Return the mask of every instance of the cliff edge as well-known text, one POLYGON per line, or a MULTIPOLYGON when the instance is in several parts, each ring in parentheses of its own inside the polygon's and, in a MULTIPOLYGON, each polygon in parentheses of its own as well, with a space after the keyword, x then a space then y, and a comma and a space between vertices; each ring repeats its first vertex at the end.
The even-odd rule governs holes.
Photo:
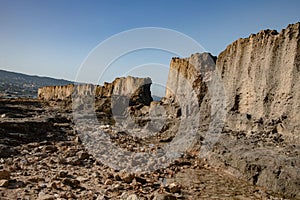
POLYGON ((201 155, 201 151, 207 149, 209 154, 205 156, 212 166, 221 168, 233 175, 256 185, 262 186, 282 194, 288 198, 300 199, 299 181, 300 177, 300 111, 300 23, 292 24, 280 32, 273 30, 265 30, 251 35, 247 38, 239 39, 228 46, 216 59, 208 53, 194 54, 189 58, 172 58, 170 65, 170 70, 167 85, 166 95, 162 102, 178 109, 169 109, 173 116, 182 117, 185 113, 200 112, 198 129, 199 141, 191 148, 191 152, 196 151, 201 155), (192 94, 197 96, 197 103, 201 110, 193 109, 196 105, 191 102, 192 94))
POLYGON ((276 123, 276 130, 282 134, 287 138, 299 140, 300 124, 300 100, 300 23, 290 25, 279 33, 274 30, 265 30, 258 33, 250 35, 250 37, 238 40, 229 45, 218 57, 216 67, 221 74, 226 92, 226 101, 227 109, 230 119, 227 120, 228 129, 242 131, 249 129, 249 121, 258 122, 255 124, 251 124, 251 128, 258 129, 263 125, 266 126, 276 123))
POLYGON ((60 100, 67 100, 72 98, 72 95, 89 95, 93 95, 97 99, 105 98, 109 98, 113 96, 122 96, 130 98, 131 104, 140 103, 147 105, 149 105, 152 100, 151 93, 150 89, 152 82, 150 78, 138 78, 129 76, 127 77, 116 78, 112 83, 105 82, 103 86, 90 84, 78 84, 76 85, 72 84, 61 86, 49 86, 43 87, 38 89, 38 98, 42 100, 48 100, 46 101, 53 100, 55 101, 60 100))

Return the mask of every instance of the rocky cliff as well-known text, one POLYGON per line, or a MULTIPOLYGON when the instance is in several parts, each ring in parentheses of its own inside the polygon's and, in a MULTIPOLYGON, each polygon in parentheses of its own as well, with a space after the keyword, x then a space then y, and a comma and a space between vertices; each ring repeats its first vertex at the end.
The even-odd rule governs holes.
POLYGON ((300 177, 299 145, 300 139, 300 91, 300 22, 287 27, 279 33, 274 30, 267 30, 251 35, 247 38, 239 39, 228 46, 218 57, 215 64, 215 58, 207 53, 193 55, 189 58, 173 58, 170 65, 170 70, 167 85, 166 95, 163 101, 169 104, 177 100, 181 108, 172 112, 199 112, 199 132, 201 144, 193 148, 201 151, 206 149, 209 153, 207 157, 210 163, 215 166, 219 166, 238 177, 242 177, 254 184, 259 185, 293 198, 300 199, 299 181, 300 177), (201 110, 191 109, 193 96, 197 96, 196 100, 201 110), (218 124, 213 121, 224 121, 218 124), (206 148, 209 143, 213 145, 206 148), (222 128, 217 127, 222 124, 222 128))
POLYGON ((129 76, 127 77, 117 78, 111 83, 106 83, 102 86, 98 85, 86 84, 79 84, 77 85, 71 84, 63 86, 49 86, 43 87, 38 89, 38 98, 44 100, 64 100, 71 99, 73 94, 80 95, 95 95, 96 99, 104 98, 108 98, 114 96, 122 96, 129 97, 132 104, 137 103, 141 103, 149 105, 152 100, 150 88, 152 82, 150 78, 137 78, 129 76))
POLYGON ((176 117, 194 117, 193 121, 195 122, 196 118, 200 118, 199 122, 195 123, 195 126, 203 126, 208 124, 210 120, 211 109, 210 94, 213 93, 213 88, 210 88, 212 80, 217 78, 214 73, 216 57, 213 56, 209 53, 197 53, 192 55, 188 58, 171 58, 170 66, 166 88, 166 92, 165 96, 162 100, 164 103, 165 107, 169 114, 169 116, 176 117))
POLYGON ((300 133, 300 100, 300 23, 290 25, 279 33, 274 30, 265 30, 246 38, 237 40, 227 47, 218 57, 216 65, 217 72, 221 75, 225 92, 226 118, 223 132, 214 148, 213 153, 209 159, 216 165, 221 162, 223 166, 236 175, 240 176, 253 183, 283 194, 290 198, 300 199, 299 185, 300 175, 299 149, 300 133))
MULTIPOLYGON (((275 131, 283 135, 286 139, 299 140, 300 120, 300 82, 300 35, 299 31, 300 23, 296 24, 290 25, 279 33, 274 30, 264 30, 247 38, 239 39, 231 44, 219 55, 217 60, 208 53, 194 54, 187 58, 172 58, 170 65, 170 69, 166 89, 166 99, 179 99, 182 94, 184 94, 183 100, 192 98, 188 95, 194 92, 197 97, 200 106, 205 96, 209 96, 208 84, 213 71, 221 76, 221 84, 224 90, 225 106, 227 115, 226 122, 226 128, 236 131, 259 130, 275 125, 275 131)), ((201 105, 205 107, 209 105, 201 105)))
POLYGON ((170 69, 166 89, 166 95, 161 102, 150 103, 152 100, 150 90, 151 80, 130 77, 117 79, 111 83, 106 83, 102 86, 84 85, 74 86, 74 85, 40 88, 38 98, 48 100, 62 100, 69 99, 74 93, 85 98, 79 98, 78 110, 88 110, 95 98, 87 99, 91 94, 95 94, 96 100, 96 114, 111 113, 117 123, 128 132, 133 131, 136 136, 140 136, 142 132, 134 123, 149 129, 154 130, 152 139, 146 134, 146 140, 150 138, 151 144, 157 142, 163 149, 165 144, 171 142, 170 154, 186 152, 199 155, 206 158, 210 165, 218 167, 239 178, 282 194, 286 198, 300 199, 300 156, 300 127, 300 91, 300 22, 289 26, 279 33, 273 30, 265 30, 246 38, 237 40, 231 44, 219 55, 217 59, 208 53, 194 54, 189 58, 172 58, 170 65, 170 69), (130 115, 136 117, 128 121, 122 119, 130 115), (127 110, 129 115, 123 115, 127 110))
POLYGON ((197 53, 192 55, 188 58, 172 58, 170 66, 166 88, 166 93, 165 97, 169 99, 174 99, 179 96, 183 94, 189 94, 192 90, 196 92, 196 94, 199 98, 199 102, 203 98, 203 94, 205 95, 207 88, 205 82, 208 78, 210 74, 215 68, 215 63, 216 57, 215 57, 208 53, 197 53))
MULTIPOLYGON (((250 37, 238 40, 229 45, 218 57, 217 62, 217 70, 221 73, 224 86, 226 90, 226 100, 227 110, 230 118, 227 120, 227 124, 231 130, 245 130, 249 129, 249 121, 256 122, 256 129, 263 125, 267 126, 273 123, 277 123, 276 131, 281 133, 288 138, 299 139, 300 125, 300 100, 300 23, 290 25, 279 33, 274 30, 265 30, 258 33, 250 35, 250 37)), ((253 128, 253 123, 250 127, 253 128)))

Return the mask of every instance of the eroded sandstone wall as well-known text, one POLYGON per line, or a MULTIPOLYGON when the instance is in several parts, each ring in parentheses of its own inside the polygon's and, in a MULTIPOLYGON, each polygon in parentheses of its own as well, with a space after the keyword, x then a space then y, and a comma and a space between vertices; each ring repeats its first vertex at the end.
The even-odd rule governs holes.
MULTIPOLYGON (((300 62, 300 23, 290 25, 279 33, 274 30, 265 30, 251 35, 247 38, 239 39, 228 46, 218 57, 215 70, 214 57, 207 53, 195 54, 188 58, 172 58, 170 65, 170 69, 166 89, 166 99, 172 99, 176 98, 181 102, 192 97, 188 94, 196 93, 200 106, 209 107, 209 105, 203 105, 203 100, 209 100, 207 96, 209 79, 212 71, 219 74, 221 79, 221 88, 223 86, 226 109, 226 129, 237 131, 260 130, 272 127, 274 132, 278 132, 290 139, 299 139, 300 125, 300 62), (186 95, 180 100, 180 94, 186 95)), ((214 88, 213 92, 218 91, 214 88)))
POLYGON ((195 91, 197 95, 205 93, 205 85, 203 83, 211 71, 215 70, 215 63, 216 57, 215 57, 208 53, 197 53, 192 55, 188 58, 172 58, 169 71, 167 83, 166 88, 166 93, 165 98, 174 98, 183 94, 191 93, 191 90, 195 91))
MULTIPOLYGON (((191 94, 196 93, 200 109, 199 144, 195 144, 192 150, 199 151, 201 156, 203 151, 208 150, 207 158, 211 165, 220 166, 229 172, 252 183, 285 195, 289 198, 300 199, 299 183, 300 165, 299 161, 300 121, 300 22, 287 27, 279 33, 273 30, 267 30, 251 35, 247 38, 237 40, 231 44, 218 56, 215 67, 210 67, 205 71, 207 62, 202 62, 208 54, 195 54, 186 59, 173 58, 171 62, 166 94, 163 100, 174 108, 173 102, 179 101, 181 111, 179 117, 187 111, 193 112, 193 110, 184 110, 184 107, 192 107, 191 94), (225 116, 218 114, 225 110, 225 116), (218 125, 222 126, 219 130, 218 125)), ((169 109, 169 111, 177 114, 179 109, 169 109)), ((188 126, 184 127, 188 130, 188 126)))
POLYGON ((233 130, 248 130, 247 121, 257 121, 257 126, 278 123, 277 130, 287 136, 299 136, 300 126, 300 51, 300 23, 296 24, 290 25, 279 33, 274 30, 265 30, 258 33, 250 35, 250 37, 238 40, 229 45, 218 57, 217 62, 217 68, 221 74, 226 91, 226 102, 229 119, 227 120, 229 128, 233 130))
POLYGON ((117 78, 111 83, 106 83, 102 86, 98 85, 86 84, 80 84, 76 85, 72 84, 63 86, 48 86, 39 88, 38 93, 38 98, 44 100, 64 100, 72 98, 75 90, 77 95, 95 95, 95 98, 108 98, 113 95, 118 96, 125 96, 131 98, 133 101, 149 105, 152 100, 150 88, 152 82, 150 78, 138 78, 129 76, 127 77, 117 78))

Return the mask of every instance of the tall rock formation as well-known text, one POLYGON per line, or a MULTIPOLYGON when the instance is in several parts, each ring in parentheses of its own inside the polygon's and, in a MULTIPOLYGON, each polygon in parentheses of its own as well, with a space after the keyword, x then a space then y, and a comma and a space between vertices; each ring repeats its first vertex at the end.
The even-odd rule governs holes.
POLYGON ((300 191, 299 186, 300 174, 299 147, 300 141, 300 64, 300 23, 296 23, 288 26, 279 33, 274 30, 268 30, 262 31, 247 38, 237 40, 230 45, 218 56, 216 68, 221 75, 226 94, 226 109, 227 115, 225 123, 224 132, 219 139, 220 142, 215 146, 213 151, 215 154, 211 156, 210 160, 216 165, 219 161, 223 162, 229 169, 236 169, 249 181, 253 183, 283 194, 290 198, 300 199, 300 191))
POLYGON ((249 129, 249 120, 266 125, 276 122, 278 125, 275 131, 278 131, 288 138, 296 139, 300 139, 300 111, 300 50, 300 23, 290 25, 279 33, 274 30, 264 30, 256 34, 252 34, 249 38, 240 39, 234 42, 230 45, 218 56, 217 63, 217 69, 222 74, 222 78, 226 92, 226 103, 229 116, 227 124, 231 130, 245 130, 249 129))
MULTIPOLYGON (((248 38, 239 39, 231 44, 219 55, 215 65, 215 58, 208 53, 198 54, 194 54, 189 58, 172 58, 170 65, 170 69, 166 89, 166 99, 172 99, 177 98, 184 94, 183 100, 191 98, 188 94, 195 93, 198 98, 198 102, 200 106, 208 91, 207 82, 210 78, 212 71, 219 74, 221 78, 226 106, 227 119, 225 124, 227 129, 236 131, 261 130, 271 125, 277 125, 273 131, 280 132, 286 139, 295 140, 300 140, 300 111, 300 39, 300 35, 299 31, 300 23, 290 25, 279 33, 274 30, 265 30, 253 35, 248 38)), ((205 107, 209 105, 201 105, 205 107)))
POLYGON ((95 99, 105 98, 109 98, 113 96, 117 96, 128 97, 130 100, 130 104, 141 103, 149 106, 152 100, 150 88, 152 82, 150 78, 138 78, 129 76, 127 77, 117 78, 111 83, 106 83, 102 86, 89 84, 80 84, 76 85, 72 84, 63 86, 49 86, 43 87, 38 89, 38 98, 44 100, 64 100, 71 99, 74 94, 82 96, 87 95, 94 95, 95 99))
POLYGON ((199 101, 201 101, 203 97, 203 93, 205 95, 207 89, 204 83, 211 73, 215 68, 216 57, 215 57, 208 53, 197 53, 192 55, 188 58, 172 58, 170 66, 166 88, 166 93, 165 97, 169 99, 174 99, 178 96, 192 92, 186 90, 191 90, 195 91, 197 96, 199 97, 199 101))
POLYGON ((192 55, 188 58, 172 58, 170 66, 166 88, 166 92, 165 97, 163 100, 166 105, 168 111, 169 109, 169 114, 175 116, 181 116, 185 117, 194 116, 201 110, 200 120, 203 125, 203 119, 209 115, 210 115, 210 106, 209 95, 212 88, 209 88, 209 84, 212 80, 212 78, 217 78, 213 76, 215 65, 216 57, 215 57, 208 53, 197 53, 192 55))
POLYGON ((231 173, 252 183, 283 194, 290 198, 300 199, 300 161, 299 157, 300 141, 300 40, 300 22, 289 26, 279 33, 274 30, 265 30, 246 38, 237 40, 228 46, 218 57, 215 66, 213 57, 206 53, 202 54, 195 54, 188 58, 181 59, 173 58, 170 65, 170 70, 167 85, 166 95, 162 102, 172 104, 177 101, 180 105, 178 109, 168 112, 187 114, 200 111, 198 131, 201 145, 192 148, 197 150, 209 152, 206 156, 212 165, 223 167, 231 173), (195 96, 200 110, 192 109, 196 106, 191 100, 195 96))

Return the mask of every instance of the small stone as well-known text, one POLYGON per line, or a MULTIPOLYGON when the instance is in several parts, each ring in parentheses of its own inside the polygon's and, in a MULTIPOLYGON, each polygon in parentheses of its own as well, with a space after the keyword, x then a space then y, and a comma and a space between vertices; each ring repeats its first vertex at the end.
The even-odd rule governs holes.
POLYGON ((0 181, 0 187, 7 187, 9 185, 9 181, 4 179, 3 179, 1 180, 0 181))
POLYGON ((74 142, 79 144, 82 143, 82 142, 79 136, 76 136, 74 140, 74 142))
POLYGON ((77 151, 77 155, 80 160, 88 159, 89 158, 89 154, 83 151, 79 151, 78 153, 77 151))
POLYGON ((115 186, 114 184, 114 188, 120 190, 124 189, 124 186, 120 184, 116 184, 115 186))
POLYGON ((145 184, 147 183, 147 180, 144 178, 136 176, 135 179, 136 181, 144 185, 145 184))
POLYGON ((9 180, 10 178, 10 172, 6 170, 0 170, 0 179, 4 179, 9 180))
POLYGON ((69 157, 66 159, 66 163, 69 164, 76 166, 81 164, 81 160, 79 158, 75 157, 69 157))
POLYGON ((119 175, 123 182, 124 181, 126 183, 131 183, 132 181, 135 177, 135 175, 130 173, 123 172, 122 171, 119 175))
POLYGON ((126 200, 139 200, 138 196, 134 194, 130 194, 132 195, 128 196, 126 200))
POLYGON ((60 171, 59 173, 59 177, 63 178, 67 177, 68 173, 67 171, 60 171))
POLYGON ((54 200, 54 197, 50 195, 46 194, 42 192, 40 192, 38 196, 38 200, 54 200))
POLYGON ((181 186, 175 183, 171 183, 168 187, 170 192, 173 193, 179 193, 181 190, 181 186))
POLYGON ((115 180, 117 181, 121 181, 122 180, 120 176, 118 175, 120 174, 116 174, 114 177, 115 180))
POLYGON ((44 147, 43 150, 44 153, 53 153, 59 150, 58 149, 56 146, 52 145, 48 145, 44 147))
POLYGON ((106 185, 110 185, 114 182, 110 179, 107 179, 104 184, 106 185))
POLYGON ((80 184, 80 181, 79 181, 75 179, 66 178, 64 179, 63 179, 62 183, 65 185, 67 185, 73 188, 77 188, 80 184))
POLYGON ((56 182, 52 182, 50 185, 50 187, 54 189, 58 189, 58 183, 56 182))

